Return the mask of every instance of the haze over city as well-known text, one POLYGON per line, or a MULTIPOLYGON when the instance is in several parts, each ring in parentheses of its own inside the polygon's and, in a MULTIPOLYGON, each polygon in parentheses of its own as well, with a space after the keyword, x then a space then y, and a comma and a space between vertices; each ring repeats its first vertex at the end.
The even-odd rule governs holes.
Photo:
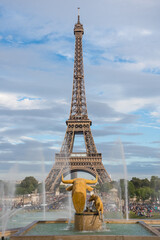
POLYGON ((69 118, 72 90, 74 54, 74 36, 73 31, 74 25, 77 21, 77 7, 80 7, 80 20, 84 27, 83 48, 85 85, 88 111, 88 115, 92 122, 92 132, 98 152, 102 153, 104 166, 113 179, 123 178, 122 157, 119 145, 123 144, 129 179, 133 177, 149 178, 153 175, 160 176, 160 124, 160 96, 159 92, 160 86, 160 15, 160 0, 137 0, 133 1, 121 0, 117 1, 105 0, 71 1, 39 0, 35 1, 15 0, 1 0, 0 5, 0 116, 0 179, 8 179, 10 173, 15 171, 17 180, 30 176, 34 176, 41 180, 44 163, 46 176, 54 164, 54 154, 60 150, 64 137, 66 129, 65 121, 69 118))

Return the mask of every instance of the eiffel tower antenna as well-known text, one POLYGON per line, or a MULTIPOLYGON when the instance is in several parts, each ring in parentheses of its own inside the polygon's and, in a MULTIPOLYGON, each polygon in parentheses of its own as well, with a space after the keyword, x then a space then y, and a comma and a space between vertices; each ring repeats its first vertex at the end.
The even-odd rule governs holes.
POLYGON ((73 78, 72 98, 69 118, 66 122, 67 127, 63 143, 61 149, 59 153, 55 155, 55 162, 49 174, 46 179, 46 190, 51 192, 55 190, 59 185, 61 181, 61 177, 62 173, 65 177, 69 172, 68 167, 69 165, 71 174, 76 172, 81 171, 89 173, 94 176, 98 175, 98 179, 100 184, 102 184, 107 181, 111 181, 111 179, 103 165, 102 161, 102 157, 101 153, 98 153, 95 145, 90 126, 93 125, 91 121, 88 117, 85 90, 84 74, 83 63, 83 58, 82 39, 84 32, 83 26, 80 22, 79 7, 78 10, 78 20, 74 27, 75 43, 74 69, 73 78), (80 135, 84 137, 86 152, 82 153, 73 153, 74 140, 76 135, 80 135))
POLYGON ((78 24, 80 21, 80 7, 76 8, 78 9, 78 24))

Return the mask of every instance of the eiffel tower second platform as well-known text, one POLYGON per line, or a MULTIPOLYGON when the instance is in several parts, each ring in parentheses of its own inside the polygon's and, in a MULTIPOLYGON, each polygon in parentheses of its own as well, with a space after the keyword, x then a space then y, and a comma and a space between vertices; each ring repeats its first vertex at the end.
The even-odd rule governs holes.
POLYGON ((86 172, 90 174, 95 177, 98 175, 98 180, 101 185, 107 181, 112 181, 104 166, 102 162, 102 157, 101 153, 98 153, 95 145, 90 126, 93 125, 91 121, 88 117, 86 100, 84 79, 83 62, 82 37, 84 33, 83 26, 80 22, 80 17, 78 14, 78 20, 74 27, 75 41, 75 47, 74 68, 73 85, 71 107, 69 120, 66 120, 67 128, 63 143, 59 154, 55 154, 55 162, 45 181, 47 191, 54 192, 60 184, 62 174, 65 176, 71 173, 75 173, 79 171, 86 172), (81 135, 84 137, 86 152, 73 152, 74 141, 76 135, 81 135))

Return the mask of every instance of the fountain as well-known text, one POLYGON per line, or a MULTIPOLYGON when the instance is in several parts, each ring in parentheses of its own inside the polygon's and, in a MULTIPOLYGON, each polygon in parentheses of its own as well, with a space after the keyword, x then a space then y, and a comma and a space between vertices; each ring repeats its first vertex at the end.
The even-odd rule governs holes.
MULTIPOLYGON (((0 220, 1 220, 2 232, 2 239, 4 239, 6 228, 7 230, 7 226, 9 218, 17 211, 13 208, 13 199, 15 192, 15 184, 13 179, 10 179, 6 184, 3 182, 0 183, 0 202, 2 206, 2 210, 0 220)), ((13 174, 11 171, 9 174, 9 175, 11 178, 13 174)))
POLYGON ((42 200, 43 204, 43 220, 47 219, 46 218, 46 208, 45 210, 46 204, 46 198, 45 183, 45 166, 44 159, 42 156, 42 188, 43 202, 42 200))
POLYGON ((68 224, 68 228, 70 228, 72 219, 72 204, 71 197, 71 193, 68 194, 68 199, 69 211, 68 224))
MULTIPOLYGON (((67 190, 72 191, 72 199, 75 210, 75 219, 71 221, 71 215, 68 219, 69 211, 67 216, 66 214, 66 219, 61 219, 49 221, 48 220, 42 221, 35 221, 27 226, 22 228, 16 233, 11 235, 10 240, 24 239, 40 239, 38 240, 44 239, 48 240, 53 239, 59 239, 63 240, 68 239, 89 239, 94 240, 100 237, 105 240, 111 239, 112 240, 118 239, 130 240, 128 239, 144 240, 148 239, 149 240, 158 240, 160 236, 160 233, 154 229, 143 222, 139 222, 136 220, 127 220, 123 219, 119 220, 111 220, 101 219, 101 212, 103 215, 103 204, 100 199, 96 194, 92 194, 89 199, 90 202, 94 201, 96 210, 90 209, 84 211, 86 197, 86 190, 93 190, 88 184, 95 184, 97 180, 89 180, 81 178, 66 180, 62 176, 62 182, 65 184, 72 184, 66 188, 67 190)), ((153 219, 152 222, 153 225, 153 219)))
POLYGON ((120 153, 122 154, 120 154, 122 157, 123 166, 124 170, 124 175, 125 191, 125 203, 126 217, 127 221, 129 219, 128 208, 128 189, 127 174, 127 168, 125 158, 123 145, 121 141, 119 139, 120 153))
POLYGON ((105 217, 110 219, 114 218, 121 219, 125 218, 127 220, 129 219, 128 206, 128 188, 127 173, 127 169, 124 151, 123 145, 120 139, 118 139, 113 145, 110 151, 110 153, 109 157, 114 165, 116 166, 113 171, 112 174, 116 180, 115 182, 113 178, 113 185, 111 182, 110 187, 107 191, 108 198, 105 200, 104 204, 108 209, 109 210, 107 214, 105 214, 105 217), (121 185, 121 179, 123 184, 121 185), (117 171, 118 168, 118 173, 117 171))
MULTIPOLYGON (((118 237, 124 237, 122 238, 128 240, 131 234, 132 238, 138 240, 146 239, 150 240, 153 239, 159 239, 160 235, 159 232, 150 227, 147 224, 143 223, 148 221, 139 222, 136 220, 128 220, 128 218, 119 220, 109 220, 104 219, 103 222, 100 218, 101 212, 103 215, 103 203, 100 209, 96 208, 96 210, 90 209, 84 211, 85 202, 83 199, 83 194, 75 198, 72 191, 72 199, 71 198, 71 194, 69 194, 69 203, 68 214, 65 215, 66 219, 63 219, 48 221, 46 215, 46 211, 43 215, 43 221, 35 221, 25 227, 20 229, 20 231, 14 234, 10 238, 11 240, 24 239, 44 239, 44 235, 46 239, 66 239, 66 234, 69 239, 80 239, 76 237, 81 236, 87 240, 89 235, 91 240, 99 236, 103 239, 123 239, 118 237), (71 200, 75 202, 74 206, 76 211, 74 221, 72 219, 72 213, 71 200), (77 207, 76 203, 78 199, 78 204, 83 205, 77 207), (83 208, 80 210, 78 209, 83 208), (100 212, 99 214, 98 209, 100 212)), ((10 195, 10 204, 8 201, 8 206, 9 207, 5 208, 4 199, 4 186, 1 185, 1 196, 3 204, 3 217, 5 220, 3 222, 2 240, 4 240, 4 237, 7 226, 4 222, 7 223, 10 217, 14 215, 17 212, 21 211, 21 209, 12 209, 11 201, 14 194, 14 188, 12 184, 13 180, 10 184, 9 197, 10 195), (6 210, 9 209, 9 212, 6 210)), ((66 184, 73 184, 66 189, 73 191, 74 179, 68 180, 64 180, 62 176, 62 182, 66 184)), ((45 194, 45 185, 43 180, 43 201, 44 207, 46 198, 45 194)), ((89 200, 90 202, 94 201, 96 207, 96 198, 94 193, 89 200)), ((119 145, 121 149, 121 154, 124 161, 125 161, 123 147, 120 143, 119 145)), ((90 184, 96 183, 97 179, 95 180, 85 180, 85 183, 90 184)), ((90 186, 86 185, 84 195, 86 194, 86 190, 93 190, 90 186)), ((80 185, 80 189, 82 189, 84 179, 79 178, 79 180, 83 180, 80 185)), ((155 224, 160 224, 160 220, 158 223, 156 220, 155 224)), ((44 173, 44 163, 42 168, 44 173)), ((127 174, 125 174, 125 179, 127 179, 127 174)), ((70 171, 68 165, 68 174, 70 171)), ((152 225, 154 222, 152 219, 152 225)), ((125 195, 126 196, 126 190, 125 195)))
MULTIPOLYGON (((44 239, 48 240, 55 239, 59 239, 63 240, 70 239, 86 239, 95 240, 99 237, 103 240, 117 240, 121 239, 128 240, 132 239, 141 240, 156 240, 160 239, 160 233, 144 222, 139 222, 136 220, 127 220, 123 219, 119 220, 110 220, 102 219, 103 211, 103 204, 100 198, 96 194, 92 194, 89 199, 90 202, 94 201, 95 210, 91 209, 84 210, 86 199, 86 190, 92 191, 92 187, 87 184, 95 184, 98 179, 93 180, 89 180, 81 178, 77 178, 68 180, 64 180, 63 175, 62 176, 62 183, 71 185, 65 190, 72 191, 72 199, 75 210, 75 217, 73 222, 70 216, 65 219, 61 219, 49 221, 35 221, 27 226, 22 228, 15 234, 11 235, 10 240, 28 239, 32 240, 37 239, 39 240, 44 239)), ((72 213, 68 213, 69 215, 72 213)), ((153 225, 153 219, 152 222, 153 225)))

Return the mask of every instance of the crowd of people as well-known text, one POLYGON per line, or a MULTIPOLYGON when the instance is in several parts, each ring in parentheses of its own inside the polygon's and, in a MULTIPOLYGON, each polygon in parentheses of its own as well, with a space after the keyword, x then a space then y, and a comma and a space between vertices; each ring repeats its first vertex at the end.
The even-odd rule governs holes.
POLYGON ((152 217, 153 212, 155 212, 160 213, 160 205, 148 204, 132 203, 130 203, 129 206, 129 211, 130 211, 134 212, 136 216, 148 217, 148 218, 152 217))

